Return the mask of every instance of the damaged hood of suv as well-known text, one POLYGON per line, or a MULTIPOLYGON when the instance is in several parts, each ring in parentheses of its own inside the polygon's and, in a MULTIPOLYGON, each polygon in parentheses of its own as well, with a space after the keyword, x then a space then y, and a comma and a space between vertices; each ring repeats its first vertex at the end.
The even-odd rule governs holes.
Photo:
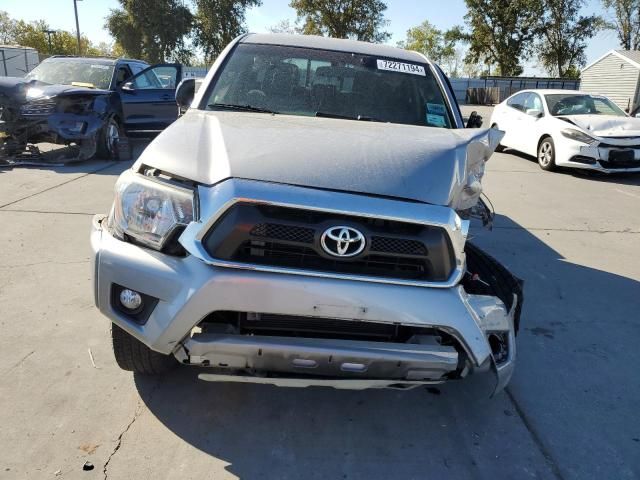
POLYGON ((77 85, 60 85, 43 83, 36 80, 28 80, 24 78, 12 77, 0 77, 0 96, 3 96, 5 100, 13 104, 22 104, 30 101, 66 95, 88 95, 92 96, 109 94, 110 92, 106 90, 102 90, 79 84, 77 85))
POLYGON ((231 177, 407 199, 457 208, 470 208, 478 199, 470 198, 480 194, 479 182, 484 170, 484 164, 500 141, 503 132, 493 129, 448 129, 373 122, 245 112, 218 112, 191 110, 156 138, 140 157, 135 168, 144 164, 183 178, 210 185, 231 177))

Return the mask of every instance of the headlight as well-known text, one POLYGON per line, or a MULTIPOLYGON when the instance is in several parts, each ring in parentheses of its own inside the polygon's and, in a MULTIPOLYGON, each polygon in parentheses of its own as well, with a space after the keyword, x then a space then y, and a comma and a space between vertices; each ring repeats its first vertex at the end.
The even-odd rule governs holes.
POLYGON ((115 188, 115 198, 108 222, 109 229, 115 236, 124 239, 126 235, 145 245, 160 251, 167 241, 177 229, 188 225, 194 218, 194 192, 191 190, 161 183, 146 178, 130 172, 126 172, 119 178, 115 188))
POLYGON ((562 135, 565 137, 582 143, 589 144, 589 145, 597 142, 597 140, 585 133, 581 131, 574 129, 569 128, 561 131, 562 135))

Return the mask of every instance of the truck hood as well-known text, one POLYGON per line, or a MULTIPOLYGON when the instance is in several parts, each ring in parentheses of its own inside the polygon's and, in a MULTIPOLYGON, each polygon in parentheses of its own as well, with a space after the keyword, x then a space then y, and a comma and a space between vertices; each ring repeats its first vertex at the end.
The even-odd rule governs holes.
POLYGON ((484 169, 484 164, 502 138, 502 132, 494 129, 448 129, 312 117, 238 112, 218 112, 191 110, 158 136, 142 154, 134 168, 144 164, 204 184, 212 185, 231 177, 408 199, 462 209, 469 200, 464 193, 477 188, 484 169))
POLYGON ((610 115, 567 115, 556 117, 575 125, 592 135, 600 137, 621 137, 640 136, 640 118, 616 116, 610 115))

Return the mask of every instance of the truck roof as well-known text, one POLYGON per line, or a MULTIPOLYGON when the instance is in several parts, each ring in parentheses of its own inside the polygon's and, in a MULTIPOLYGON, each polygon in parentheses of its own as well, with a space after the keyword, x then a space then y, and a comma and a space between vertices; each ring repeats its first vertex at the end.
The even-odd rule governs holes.
POLYGON ((329 50, 390 58, 414 62, 425 63, 425 57, 416 52, 386 45, 369 43, 361 41, 345 39, 338 39, 319 36, 307 35, 275 34, 249 34, 239 40, 239 43, 276 45, 329 50))

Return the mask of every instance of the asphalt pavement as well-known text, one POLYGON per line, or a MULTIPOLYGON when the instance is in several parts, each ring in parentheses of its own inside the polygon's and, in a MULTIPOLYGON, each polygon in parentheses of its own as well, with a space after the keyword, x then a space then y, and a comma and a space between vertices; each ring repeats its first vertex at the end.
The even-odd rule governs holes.
POLYGON ((317 388, 299 389, 199 382, 193 369, 181 368, 161 379, 142 378, 117 369, 111 351, 108 322, 93 307, 88 236, 92 214, 108 211, 116 176, 131 164, 94 161, 67 167, 0 170, 0 441, 0 479, 222 479, 231 478, 254 479, 640 479, 640 377, 638 373, 640 329, 640 176, 596 176, 542 172, 533 159, 507 152, 494 155, 488 164, 484 188, 498 212, 493 232, 477 231, 475 240, 525 280, 525 304, 518 343, 518 367, 509 389, 491 400, 482 378, 408 391, 341 391, 317 388), (87 461, 94 469, 82 470, 87 461))

